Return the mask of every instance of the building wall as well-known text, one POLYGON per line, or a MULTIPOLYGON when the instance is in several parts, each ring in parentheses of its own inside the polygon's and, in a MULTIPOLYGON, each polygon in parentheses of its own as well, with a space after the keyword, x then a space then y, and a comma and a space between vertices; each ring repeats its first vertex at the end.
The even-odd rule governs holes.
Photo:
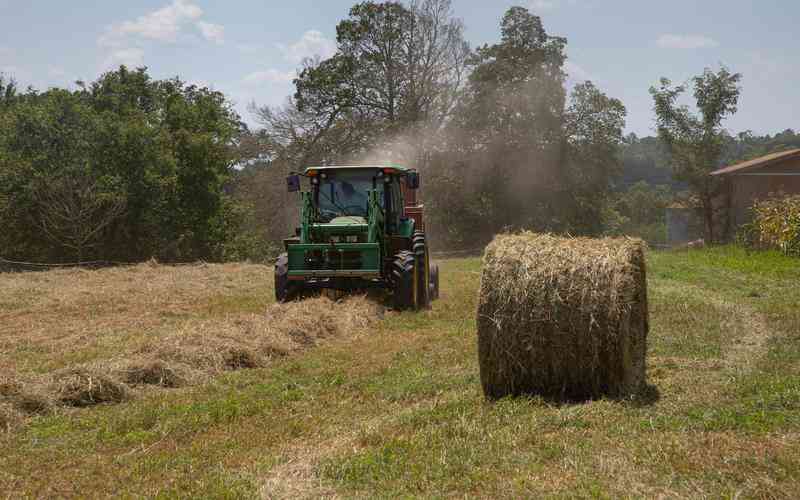
POLYGON ((728 175, 730 203, 729 220, 733 235, 739 226, 750 221, 752 215, 750 210, 755 200, 764 199, 779 193, 788 194, 800 194, 800 158, 792 158, 781 163, 739 174, 735 173, 728 175))

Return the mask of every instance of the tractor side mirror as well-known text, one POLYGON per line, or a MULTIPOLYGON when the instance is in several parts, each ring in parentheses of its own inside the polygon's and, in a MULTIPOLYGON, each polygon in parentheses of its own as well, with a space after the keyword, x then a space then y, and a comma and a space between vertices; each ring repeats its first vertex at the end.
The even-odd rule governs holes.
POLYGON ((407 185, 409 189, 415 190, 419 188, 419 174, 416 172, 409 172, 407 175, 407 185))
POLYGON ((286 178, 287 184, 287 188, 288 192, 296 192, 300 190, 300 180, 299 175, 295 174, 291 174, 286 178))

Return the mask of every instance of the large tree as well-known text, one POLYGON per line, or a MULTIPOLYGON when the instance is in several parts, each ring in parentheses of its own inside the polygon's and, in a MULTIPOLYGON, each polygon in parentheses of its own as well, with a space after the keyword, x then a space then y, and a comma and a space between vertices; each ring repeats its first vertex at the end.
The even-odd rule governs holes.
POLYGON ((564 175, 565 196, 571 199, 572 215, 567 221, 571 230, 586 234, 596 234, 602 230, 601 211, 611 186, 611 181, 622 173, 622 164, 620 151, 623 140, 623 130, 625 125, 626 109, 620 100, 608 97, 593 84, 588 81, 575 86, 564 114, 564 129, 561 171, 564 175))
POLYGON ((14 99, 0 114, 0 224, 11 229, 0 234, 0 247, 5 255, 27 259, 62 260, 93 258, 132 261, 154 257, 165 260, 217 259, 233 225, 225 186, 238 159, 233 145, 243 126, 222 93, 186 84, 177 79, 153 81, 144 68, 132 71, 122 66, 89 85, 81 84, 77 90, 52 89, 40 94, 32 89, 14 99))
POLYGON ((369 146, 383 145, 391 149, 399 136, 411 133, 418 139, 426 135, 418 132, 421 127, 436 130, 450 116, 462 85, 469 48, 464 40, 461 21, 453 17, 450 0, 418 0, 406 6, 398 2, 362 2, 351 8, 348 18, 337 25, 337 52, 331 58, 320 61, 308 61, 295 82, 297 89, 292 106, 314 120, 309 143, 318 145, 320 134, 357 132, 360 139, 347 143, 353 150, 340 149, 339 156, 362 152, 369 146), (352 123, 363 125, 353 129, 352 123))
POLYGON ((565 95, 563 70, 565 39, 548 35, 539 17, 520 7, 513 7, 506 12, 501 23, 501 38, 498 43, 479 47, 469 61, 471 71, 464 97, 450 126, 449 152, 464 163, 460 173, 473 179, 467 185, 481 192, 481 238, 486 239, 504 228, 520 228, 559 229, 552 225, 561 183, 559 156, 562 143, 565 95))
POLYGON ((670 80, 662 78, 658 87, 651 87, 650 92, 653 97, 658 135, 669 149, 673 171, 677 179, 686 182, 699 198, 702 206, 707 242, 715 242, 714 223, 714 198, 718 193, 717 181, 708 174, 719 167, 727 136, 722 121, 736 112, 740 93, 741 75, 723 67, 715 72, 707 68, 702 74, 692 79, 693 92, 698 112, 694 113, 685 105, 677 103, 687 89, 687 85, 673 86, 670 80))

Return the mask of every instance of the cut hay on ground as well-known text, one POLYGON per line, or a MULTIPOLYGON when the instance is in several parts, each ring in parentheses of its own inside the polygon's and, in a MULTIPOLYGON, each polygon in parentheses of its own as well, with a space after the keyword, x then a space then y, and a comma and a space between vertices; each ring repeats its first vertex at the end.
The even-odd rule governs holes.
POLYGON ((139 363, 133 362, 125 368, 119 371, 119 378, 125 383, 132 386, 149 385, 171 388, 179 387, 185 384, 185 380, 174 367, 170 367, 166 363, 159 361, 144 361, 139 363))
MULTIPOLYGON (((112 355, 81 364, 70 364, 58 370, 34 375, 29 372, 24 376, 12 369, 0 377, 0 403, 3 407, 3 421, 11 422, 31 415, 49 413, 55 406, 84 407, 106 403, 118 403, 133 397, 145 387, 174 388, 201 383, 216 375, 228 371, 264 367, 271 361, 312 347, 327 339, 355 335, 363 332, 383 315, 383 307, 364 296, 352 296, 337 302, 321 297, 285 304, 270 304, 262 314, 246 313, 187 319, 171 332, 156 336, 145 336, 135 350, 108 351, 112 355)), ((12 424, 1 424, 0 428, 10 428, 12 424)))
POLYGON ((179 331, 147 344, 136 353, 138 357, 170 367, 179 366, 188 368, 183 376, 192 381, 226 371, 263 367, 272 360, 316 345, 325 339, 355 334, 363 331, 381 316, 381 306, 363 296, 354 296, 337 303, 325 297, 313 298, 285 304, 271 304, 265 314, 252 314, 219 320, 189 322, 179 331))
POLYGON ((41 383, 30 381, 25 381, 7 376, 0 377, 0 402, 13 406, 17 412, 27 415, 39 415, 49 413, 52 409, 55 403, 52 396, 45 389, 41 383))
POLYGON ((548 398, 567 399, 595 398, 604 395, 619 397, 638 392, 645 379, 645 361, 648 318, 644 250, 644 244, 638 239, 615 239, 561 238, 543 234, 523 233, 516 235, 500 235, 487 247, 482 275, 477 317, 480 373, 485 396, 492 399, 508 395, 537 394, 548 398))
POLYGON ((75 368, 56 375, 54 379, 54 390, 57 400, 66 406, 83 407, 104 403, 117 403, 128 399, 129 395, 125 386, 113 380, 104 374, 81 368, 75 368))
POLYGON ((0 401, 0 434, 11 431, 21 423, 23 419, 22 414, 11 404, 0 401))

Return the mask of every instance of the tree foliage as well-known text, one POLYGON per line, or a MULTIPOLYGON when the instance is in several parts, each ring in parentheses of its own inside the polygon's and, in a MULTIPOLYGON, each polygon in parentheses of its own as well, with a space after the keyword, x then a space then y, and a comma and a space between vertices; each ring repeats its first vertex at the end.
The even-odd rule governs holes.
POLYGON ((686 85, 673 86, 669 79, 662 78, 659 87, 651 87, 650 92, 653 97, 659 138, 665 143, 671 156, 671 162, 676 178, 687 183, 699 197, 703 208, 707 240, 714 241, 714 214, 713 199, 716 194, 717 185, 709 173, 719 167, 727 135, 722 126, 723 120, 737 111, 740 88, 741 75, 722 67, 719 71, 705 70, 703 74, 692 79, 693 92, 698 113, 693 113, 688 106, 678 104, 678 100, 687 89, 686 85))
POLYGON ((236 223, 225 215, 230 212, 230 203, 223 189, 237 160, 233 142, 243 128, 223 94, 183 83, 179 79, 153 81, 144 68, 131 71, 123 66, 76 90, 52 89, 42 93, 31 90, 18 96, 0 114, 4 126, 0 128, 0 217, 4 227, 14 229, 0 234, 0 245, 6 257, 54 261, 93 259, 132 261, 154 257, 164 260, 215 259, 236 223))

